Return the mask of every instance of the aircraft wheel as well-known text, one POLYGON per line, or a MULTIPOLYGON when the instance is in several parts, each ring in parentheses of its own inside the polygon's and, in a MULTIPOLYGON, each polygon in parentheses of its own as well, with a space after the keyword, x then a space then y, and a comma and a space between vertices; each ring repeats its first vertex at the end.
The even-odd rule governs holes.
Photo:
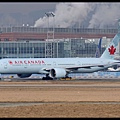
POLYGON ((53 78, 49 77, 43 77, 42 80, 53 80, 53 78))

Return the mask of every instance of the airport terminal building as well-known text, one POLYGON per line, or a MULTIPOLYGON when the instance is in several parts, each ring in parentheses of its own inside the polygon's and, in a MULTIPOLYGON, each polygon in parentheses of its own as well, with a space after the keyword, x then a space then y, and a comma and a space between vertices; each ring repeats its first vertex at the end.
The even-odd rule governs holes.
MULTIPOLYGON (((0 58, 7 58, 5 57, 12 58, 24 58, 22 57, 30 58, 36 58, 41 57, 48 58, 55 57, 53 58, 72 57, 94 57, 95 55, 96 48, 98 44, 100 38, 102 38, 102 44, 101 55, 104 50, 105 50, 106 46, 111 40, 117 32, 117 29, 105 28, 107 29, 87 28, 45 28, 26 26, 2 27, 4 26, 0 27, 0 58)), ((118 48, 117 55, 119 55, 119 50, 118 48)))

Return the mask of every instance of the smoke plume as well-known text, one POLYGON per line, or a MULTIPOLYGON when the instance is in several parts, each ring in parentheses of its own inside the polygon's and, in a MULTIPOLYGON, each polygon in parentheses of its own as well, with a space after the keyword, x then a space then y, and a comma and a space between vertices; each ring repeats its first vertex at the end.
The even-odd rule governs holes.
POLYGON ((107 26, 112 27, 114 27, 116 25, 117 21, 120 17, 119 11, 120 7, 120 4, 118 3, 108 3, 102 2, 94 3, 90 2, 86 3, 82 2, 78 3, 77 2, 75 3, 58 3, 56 6, 56 7, 55 11, 51 11, 55 14, 54 18, 53 16, 46 17, 45 15, 43 18, 40 18, 36 21, 34 26, 37 27, 59 27, 63 28, 72 27, 80 27, 82 26, 90 28, 95 28, 93 27, 99 28, 97 27, 102 28, 107 26))

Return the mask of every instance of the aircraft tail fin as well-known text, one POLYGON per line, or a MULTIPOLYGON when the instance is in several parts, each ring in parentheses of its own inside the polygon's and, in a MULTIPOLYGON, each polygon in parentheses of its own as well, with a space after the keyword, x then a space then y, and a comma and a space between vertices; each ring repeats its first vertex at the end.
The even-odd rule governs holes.
POLYGON ((115 54, 116 50, 116 46, 117 47, 120 40, 120 19, 118 22, 118 32, 114 37, 110 43, 101 56, 101 58, 112 59, 114 59, 115 54))
POLYGON ((96 49, 95 57, 98 58, 101 56, 101 46, 102 38, 100 38, 99 43, 96 49))
POLYGON ((114 59, 115 54, 116 50, 116 46, 117 47, 120 40, 120 33, 116 34, 115 36, 110 43, 101 56, 101 58, 112 59, 114 59))

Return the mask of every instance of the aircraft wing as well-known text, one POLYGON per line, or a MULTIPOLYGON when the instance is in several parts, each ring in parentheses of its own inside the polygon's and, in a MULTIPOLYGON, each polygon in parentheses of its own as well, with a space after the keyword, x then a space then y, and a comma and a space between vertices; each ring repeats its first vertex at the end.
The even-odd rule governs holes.
MULTIPOLYGON (((103 66, 103 70, 105 68, 111 67, 115 65, 120 64, 120 62, 113 62, 115 63, 107 64, 103 64, 89 65, 83 65, 81 66, 77 65, 79 66, 75 66, 63 67, 67 72, 68 72, 76 70, 80 68, 90 69, 94 67, 101 67, 102 68, 103 66)), ((38 72, 42 73, 49 74, 50 70, 56 67, 45 67, 43 68, 38 72)))
MULTIPOLYGON (((108 64, 104 65, 98 64, 100 65, 88 65, 80 66, 76 66, 64 67, 62 68, 66 69, 66 71, 76 70, 80 68, 84 68, 88 69, 86 68, 90 69, 92 67, 103 67, 108 66, 108 64)), ((48 67, 50 68, 45 67, 47 68, 42 68, 40 71, 40 72, 45 73, 46 73, 46 74, 50 72, 51 68, 52 69, 56 67, 48 67)), ((116 64, 112 64, 110 65, 109 63, 109 67, 113 66, 114 65, 116 64)))
POLYGON ((84 68, 88 69, 86 68, 91 69, 93 67, 104 67, 102 68, 112 67, 119 64, 120 66, 120 62, 114 62, 116 63, 106 64, 101 64, 91 65, 77 66, 69 67, 65 68, 69 71, 72 70, 76 70, 80 68, 84 68))
POLYGON ((49 73, 52 68, 43 68, 38 72, 40 73, 49 74, 49 73))

